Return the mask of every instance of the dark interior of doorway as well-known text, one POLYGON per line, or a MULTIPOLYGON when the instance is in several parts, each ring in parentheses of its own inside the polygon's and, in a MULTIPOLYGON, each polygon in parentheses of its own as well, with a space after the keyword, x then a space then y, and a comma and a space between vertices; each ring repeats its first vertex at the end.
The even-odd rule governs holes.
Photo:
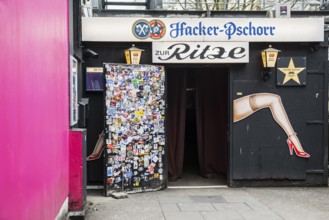
MULTIPOLYGON (((175 159, 180 158, 182 159, 182 170, 180 174, 178 170, 177 178, 170 178, 170 171, 169 174, 169 186, 203 186, 226 185, 227 157, 227 139, 228 101, 228 69, 225 65, 224 67, 210 68, 211 67, 201 68, 167 69, 168 78, 173 77, 173 74, 181 74, 184 80, 181 79, 181 86, 185 88, 185 93, 182 100, 186 105, 176 105, 175 112, 180 106, 185 111, 183 123, 184 123, 183 152, 183 157, 176 156, 175 159), (211 129, 217 131, 210 135, 211 129), (208 148, 204 152, 200 153, 204 148, 208 148), (212 162, 217 160, 221 161, 220 163, 212 162), (214 104, 214 102, 220 102, 220 104, 214 104), (217 122, 218 126, 214 127, 217 122), (218 137, 217 141, 214 137, 218 137), (219 150, 213 148, 220 148, 219 150)), ((173 98, 171 93, 172 85, 170 85, 172 79, 168 79, 168 104, 172 104, 169 99, 173 98)), ((171 112, 169 107, 169 121, 171 112)), ((169 171, 171 170, 170 165, 170 158, 169 161, 169 171)), ((169 157, 174 156, 169 152, 169 157)), ((175 96, 179 95, 176 90, 175 96)), ((168 151, 172 150, 170 146, 168 151)), ((173 126, 169 126, 169 130, 173 126)), ((173 144, 173 141, 168 142, 173 144)))

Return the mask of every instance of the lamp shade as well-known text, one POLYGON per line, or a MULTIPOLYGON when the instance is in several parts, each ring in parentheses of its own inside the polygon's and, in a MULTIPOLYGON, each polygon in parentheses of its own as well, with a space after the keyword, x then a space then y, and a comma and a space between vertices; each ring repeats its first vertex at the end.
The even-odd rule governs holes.
POLYGON ((278 53, 282 51, 272 48, 270 44, 269 46, 270 47, 266 49, 261 51, 263 66, 265 68, 271 68, 275 67, 277 58, 278 57, 278 53))
POLYGON ((132 45, 132 47, 128 49, 124 50, 125 55, 126 59, 126 63, 129 64, 139 64, 140 62, 141 54, 143 50, 136 47, 134 46, 136 45, 132 45))

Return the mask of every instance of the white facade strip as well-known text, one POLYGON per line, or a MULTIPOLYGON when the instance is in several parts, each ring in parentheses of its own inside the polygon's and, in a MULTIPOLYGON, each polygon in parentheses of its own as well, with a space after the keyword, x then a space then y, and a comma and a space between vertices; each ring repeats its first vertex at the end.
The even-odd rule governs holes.
POLYGON ((227 42, 231 41, 254 42, 322 42, 324 37, 324 18, 137 18, 115 17, 82 17, 82 41, 105 42, 136 42, 140 41, 145 42, 157 41, 172 42, 227 42))

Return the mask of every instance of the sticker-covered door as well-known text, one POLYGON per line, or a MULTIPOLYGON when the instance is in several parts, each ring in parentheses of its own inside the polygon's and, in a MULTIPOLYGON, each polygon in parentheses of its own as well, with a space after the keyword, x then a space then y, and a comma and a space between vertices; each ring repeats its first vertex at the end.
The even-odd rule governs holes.
POLYGON ((158 190, 166 187, 167 179, 166 162, 165 110, 165 74, 163 66, 143 65, 130 65, 104 64, 105 84, 105 123, 106 137, 105 184, 106 196, 115 191, 129 191, 136 192, 158 190))

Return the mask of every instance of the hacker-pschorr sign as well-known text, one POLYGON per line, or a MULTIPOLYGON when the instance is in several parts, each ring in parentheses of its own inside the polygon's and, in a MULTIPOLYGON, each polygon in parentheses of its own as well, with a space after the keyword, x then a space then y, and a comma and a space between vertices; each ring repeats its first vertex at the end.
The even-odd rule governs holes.
POLYGON ((183 42, 153 42, 152 47, 152 55, 153 63, 249 63, 249 46, 248 42, 183 42))

